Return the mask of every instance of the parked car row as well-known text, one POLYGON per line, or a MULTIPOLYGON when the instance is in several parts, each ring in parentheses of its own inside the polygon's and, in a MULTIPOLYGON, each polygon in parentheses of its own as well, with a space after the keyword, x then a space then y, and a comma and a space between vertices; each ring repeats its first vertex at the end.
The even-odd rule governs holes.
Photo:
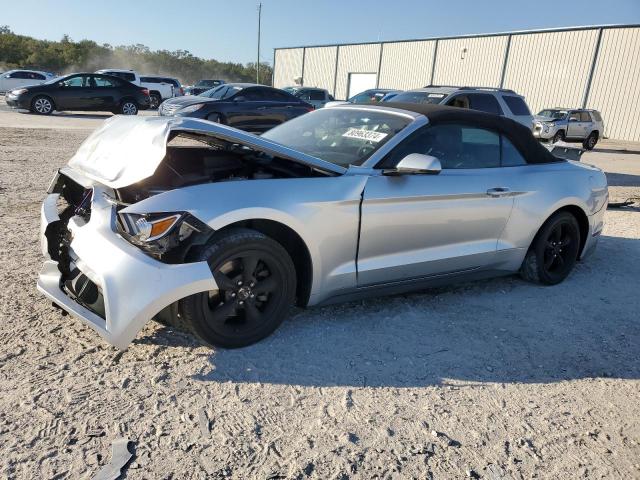
POLYGON ((407 103, 416 104, 437 104, 482 111, 510 118, 532 129, 534 136, 544 142, 581 142, 584 149, 592 150, 603 135, 604 125, 601 114, 596 110, 560 108, 546 108, 533 117, 524 97, 509 89, 463 86, 428 85, 422 88, 405 91, 379 88, 364 90, 346 100, 337 100, 325 89, 301 85, 286 87, 282 90, 255 84, 227 83, 220 79, 202 79, 193 87, 183 88, 179 80, 169 77, 150 75, 142 76, 133 70, 115 69, 103 69, 91 74, 78 74, 54 79, 53 73, 31 70, 14 70, 0 74, 0 92, 7 92, 7 103, 11 106, 28 109, 35 113, 47 114, 55 110, 104 110, 135 115, 140 109, 159 109, 159 115, 173 115, 203 118, 252 131, 261 132, 313 109, 349 104, 407 103), (120 82, 113 80, 113 76, 142 89, 137 91, 120 82), (148 102, 139 96, 148 93, 148 102), (49 85, 41 89, 34 87, 43 84, 49 85), (176 99, 184 96, 190 99, 176 99))

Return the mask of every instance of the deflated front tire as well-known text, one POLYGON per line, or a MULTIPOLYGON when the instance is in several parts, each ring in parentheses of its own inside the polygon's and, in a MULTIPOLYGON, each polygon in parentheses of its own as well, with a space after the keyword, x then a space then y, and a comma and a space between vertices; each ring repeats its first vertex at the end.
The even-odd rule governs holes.
POLYGON ((255 230, 237 228, 214 235, 194 260, 207 260, 219 290, 192 295, 179 302, 179 318, 173 317, 174 326, 187 328, 207 344, 229 348, 237 348, 252 344, 270 335, 283 321, 295 299, 296 273, 294 265, 288 253, 278 242, 255 230))

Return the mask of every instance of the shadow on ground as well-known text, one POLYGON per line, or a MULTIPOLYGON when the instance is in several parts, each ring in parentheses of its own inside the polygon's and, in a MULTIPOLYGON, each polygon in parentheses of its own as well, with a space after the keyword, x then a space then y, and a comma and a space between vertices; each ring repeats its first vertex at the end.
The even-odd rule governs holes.
MULTIPOLYGON (((640 311, 638 284, 640 280, 640 240, 604 236, 597 254, 578 265, 568 281, 553 287, 531 285, 515 277, 497 279, 405 295, 298 311, 270 337, 250 347, 234 350, 216 350, 210 357, 211 371, 195 377, 201 381, 263 383, 315 386, 371 386, 420 387, 445 383, 450 379, 465 382, 514 382, 537 383, 596 377, 640 378, 640 315, 630 316, 629 312, 640 311), (630 302, 638 305, 630 310, 630 302)), ((174 333, 162 329, 146 342, 190 345, 192 341, 189 336, 172 337, 174 333)))

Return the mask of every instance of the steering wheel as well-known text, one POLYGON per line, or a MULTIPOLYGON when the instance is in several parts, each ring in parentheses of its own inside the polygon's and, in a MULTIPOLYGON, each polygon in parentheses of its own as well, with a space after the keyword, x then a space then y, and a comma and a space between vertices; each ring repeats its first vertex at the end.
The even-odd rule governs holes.
POLYGON ((371 141, 368 141, 364 144, 357 150, 356 155, 359 159, 365 157, 375 150, 375 147, 371 141))

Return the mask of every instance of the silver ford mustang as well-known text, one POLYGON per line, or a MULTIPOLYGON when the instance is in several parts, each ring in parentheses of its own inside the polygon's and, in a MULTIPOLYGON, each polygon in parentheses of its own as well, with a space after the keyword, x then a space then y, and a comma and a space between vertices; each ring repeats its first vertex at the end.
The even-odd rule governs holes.
POLYGON ((37 286, 57 307, 80 318, 116 347, 125 348, 152 317, 188 329, 208 344, 229 347, 245 346, 266 337, 279 326, 293 303, 304 306, 418 289, 439 284, 519 272, 526 279, 551 286, 567 278, 575 263, 593 250, 601 232, 609 193, 603 171, 585 164, 559 159, 538 144, 529 130, 504 117, 448 107, 397 104, 392 108, 377 106, 343 106, 311 112, 257 136, 204 120, 164 117, 114 117, 92 134, 53 180, 42 206, 41 239, 45 260, 37 286))

